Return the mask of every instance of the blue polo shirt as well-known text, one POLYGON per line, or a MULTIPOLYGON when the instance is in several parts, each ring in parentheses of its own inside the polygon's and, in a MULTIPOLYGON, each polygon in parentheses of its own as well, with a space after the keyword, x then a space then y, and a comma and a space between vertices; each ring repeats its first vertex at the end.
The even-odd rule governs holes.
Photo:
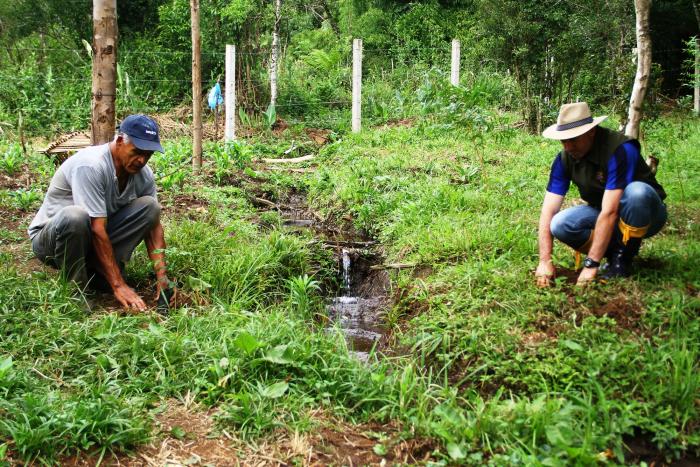
MULTIPOLYGON (((605 190, 623 189, 634 180, 635 171, 638 161, 641 157, 640 153, 636 145, 631 140, 619 145, 607 163, 607 177, 605 180, 605 190)), ((567 175, 564 164, 562 160, 562 152, 555 159, 551 167, 549 181, 547 187, 547 191, 551 193, 563 196, 567 193, 570 186, 571 180, 567 175)))

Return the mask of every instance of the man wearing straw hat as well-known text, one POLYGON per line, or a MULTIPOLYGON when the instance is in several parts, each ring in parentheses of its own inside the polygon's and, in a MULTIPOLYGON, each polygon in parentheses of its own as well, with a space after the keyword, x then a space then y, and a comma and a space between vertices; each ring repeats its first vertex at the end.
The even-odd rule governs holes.
POLYGON ((561 141, 563 149, 553 162, 539 221, 539 263, 535 273, 539 287, 548 287, 556 274, 552 262, 553 236, 579 253, 587 254, 577 284, 582 286, 595 279, 599 272, 605 278, 630 276, 632 259, 638 254, 643 239, 657 234, 666 222, 667 212, 663 200, 667 195, 641 156, 639 142, 620 133, 598 126, 607 116, 593 118, 586 102, 562 105, 556 124, 545 129, 543 137, 561 141), (581 197, 588 204, 576 206, 560 211, 563 201, 571 182, 577 186, 581 197), (604 257, 608 262, 600 269, 604 257))

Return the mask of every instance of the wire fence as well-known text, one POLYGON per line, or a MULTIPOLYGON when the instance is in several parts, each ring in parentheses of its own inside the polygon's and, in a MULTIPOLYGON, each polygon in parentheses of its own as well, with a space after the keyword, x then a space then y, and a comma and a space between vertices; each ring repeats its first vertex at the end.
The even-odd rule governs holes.
MULTIPOLYGON (((339 125, 348 126, 353 102, 351 98, 351 81, 352 53, 348 51, 336 59, 332 69, 314 69, 313 64, 306 67, 307 74, 300 77, 294 67, 283 64, 279 69, 278 80, 280 93, 275 106, 276 112, 290 124, 302 124, 310 120, 317 122, 322 119, 329 126, 339 125), (336 73, 336 88, 330 90, 331 97, 320 97, 309 91, 301 100, 299 95, 305 91, 303 81, 315 82, 331 73, 336 73), (320 113, 324 114, 307 116, 303 113, 320 113)), ((121 112, 166 113, 183 104, 183 97, 190 95, 191 78, 132 77, 126 69, 119 73, 117 97, 121 112), (169 88, 180 99, 164 98, 163 88, 169 88)), ((33 76, 18 76, 14 81, 50 87, 55 83, 67 85, 78 84, 73 90, 78 97, 75 105, 58 104, 54 105, 28 105, 18 101, 11 105, 0 105, 0 110, 6 114, 29 116, 41 113, 50 116, 50 120, 60 128, 84 126, 89 123, 91 109, 90 102, 92 82, 90 65, 81 61, 84 76, 42 76, 43 80, 33 76)), ((372 90, 360 97, 360 106, 371 110, 364 117, 365 122, 371 125, 405 117, 396 94, 399 90, 392 88, 390 95, 372 90), (379 112, 371 113, 379 107, 379 112)), ((262 112, 266 106, 261 100, 269 98, 269 75, 253 77, 249 74, 237 78, 237 101, 243 104, 244 112, 262 112)), ((390 54, 398 60, 399 56, 419 52, 430 53, 433 57, 432 65, 455 66, 450 60, 450 48, 447 44, 441 47, 403 46, 384 48, 371 47, 362 50, 364 61, 371 64, 373 55, 385 59, 390 54)), ((120 52, 119 60, 128 62, 131 57, 162 57, 191 58, 192 50, 163 50, 145 51, 140 50, 120 52)), ((60 48, 18 47, 10 49, 15 52, 52 53, 58 52, 70 54, 75 60, 91 58, 88 48, 60 48)), ((202 56, 212 57, 211 67, 216 70, 224 70, 226 52, 222 51, 202 51, 202 56)), ((267 50, 255 51, 237 51, 237 59, 243 61, 248 57, 267 57, 271 53, 267 50)), ((368 75, 384 77, 395 72, 393 61, 390 66, 376 66, 368 75)), ((653 52, 658 55, 685 52, 684 48, 664 48, 653 52)), ((677 73, 690 71, 683 67, 663 68, 663 73, 677 73)), ((212 86, 218 81, 212 77, 203 81, 204 87, 212 86)), ((412 81, 413 91, 417 85, 416 75, 406 78, 412 81)), ((630 47, 623 50, 633 54, 634 48, 630 47)), ((285 57, 291 62, 300 58, 285 57)), ((458 58, 457 69, 461 69, 458 58)), ((450 79, 446 73, 444 79, 450 79)))

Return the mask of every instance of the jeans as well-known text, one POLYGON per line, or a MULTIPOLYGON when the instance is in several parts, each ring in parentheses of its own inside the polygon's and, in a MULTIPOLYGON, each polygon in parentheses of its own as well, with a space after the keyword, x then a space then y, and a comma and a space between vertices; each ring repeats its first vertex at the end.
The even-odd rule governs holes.
MULTIPOLYGON (((620 220, 629 227, 645 230, 642 238, 648 238, 659 232, 667 220, 667 211, 665 205, 655 190, 649 185, 643 182, 632 182, 625 188, 620 203, 619 210, 620 220)), ((562 242, 577 250, 584 246, 589 240, 601 210, 587 205, 582 205, 566 209, 556 214, 551 221, 550 229, 553 236, 562 242)), ((613 239, 620 235, 618 226, 617 233, 613 235, 613 239)))
MULTIPOLYGON (((32 247, 35 254, 42 262, 60 268, 66 279, 75 281, 82 285, 86 285, 89 279, 88 269, 94 269, 99 266, 92 247, 92 239, 91 218, 85 209, 79 206, 67 206, 60 211, 32 238, 32 247)), ((106 228, 113 250, 115 259, 119 265, 128 261, 136 247, 156 224, 160 216, 160 206, 154 197, 145 196, 136 199, 108 218, 106 228)))

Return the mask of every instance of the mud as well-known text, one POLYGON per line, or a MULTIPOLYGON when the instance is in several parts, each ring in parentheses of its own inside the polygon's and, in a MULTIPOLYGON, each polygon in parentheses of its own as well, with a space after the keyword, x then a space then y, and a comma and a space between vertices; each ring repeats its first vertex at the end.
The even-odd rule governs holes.
POLYGON ((620 328, 633 331, 639 330, 640 326, 640 321, 642 314, 641 304, 636 302, 632 299, 621 294, 612 298, 605 303, 591 309, 591 315, 598 317, 607 317, 613 319, 620 328))
MULTIPOLYGON (((107 453, 100 465, 113 466, 173 466, 196 465, 237 466, 271 466, 294 465, 316 466, 341 465, 419 465, 430 461, 437 445, 432 441, 418 437, 405 441, 398 426, 373 423, 356 425, 334 419, 320 411, 310 414, 316 426, 311 432, 289 433, 284 430, 279 430, 254 442, 247 442, 215 423, 216 410, 202 407, 195 404, 183 404, 173 400, 166 403, 165 410, 155 416, 155 433, 153 441, 147 445, 141 446, 131 453, 107 453), (380 444, 385 454, 379 456, 374 450, 380 444)), ((79 455, 60 458, 59 463, 66 466, 97 466, 100 460, 99 453, 85 453, 79 455)), ((11 465, 22 465, 11 458, 11 465)))
POLYGON ((646 465, 657 467, 695 467, 700 466, 700 457, 696 456, 691 453, 687 453, 680 459, 668 459, 656 446, 651 440, 649 435, 641 433, 637 433, 623 438, 625 446, 625 462, 629 465, 638 465, 642 463, 646 463, 646 465))
POLYGON ((200 217, 208 211, 209 203, 207 200, 199 198, 190 194, 180 194, 175 196, 161 197, 159 200, 163 208, 164 212, 171 216, 179 218, 185 217, 194 220, 200 217))

